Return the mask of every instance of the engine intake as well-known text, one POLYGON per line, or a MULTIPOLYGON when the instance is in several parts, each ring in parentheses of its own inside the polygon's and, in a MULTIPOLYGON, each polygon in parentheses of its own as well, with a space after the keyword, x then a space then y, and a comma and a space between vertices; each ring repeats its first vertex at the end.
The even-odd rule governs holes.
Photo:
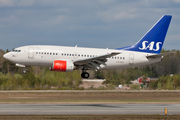
POLYGON ((52 68, 51 66, 51 71, 56 71, 65 72, 69 72, 74 70, 74 66, 73 62, 69 61, 57 60, 56 59, 53 63, 52 68))

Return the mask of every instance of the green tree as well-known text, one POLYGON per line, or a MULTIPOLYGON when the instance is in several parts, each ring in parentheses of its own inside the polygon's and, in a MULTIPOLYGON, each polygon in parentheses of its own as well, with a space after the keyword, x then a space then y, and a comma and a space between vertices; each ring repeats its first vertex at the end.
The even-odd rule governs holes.
POLYGON ((104 73, 102 71, 98 70, 96 71, 95 72, 95 77, 98 79, 104 79, 104 73))
POLYGON ((23 79, 28 81, 25 83, 32 87, 35 87, 36 80, 37 80, 35 76, 36 75, 31 72, 27 72, 27 73, 23 75, 23 79))
POLYGON ((156 89, 158 84, 158 81, 150 81, 149 88, 152 89, 156 89))

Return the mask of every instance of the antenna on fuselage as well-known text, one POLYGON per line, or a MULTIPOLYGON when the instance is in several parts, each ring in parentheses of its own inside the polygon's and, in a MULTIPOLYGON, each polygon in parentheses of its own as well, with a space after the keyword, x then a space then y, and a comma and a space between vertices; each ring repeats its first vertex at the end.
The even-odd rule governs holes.
POLYGON ((75 46, 75 47, 76 48, 78 45, 75 46))

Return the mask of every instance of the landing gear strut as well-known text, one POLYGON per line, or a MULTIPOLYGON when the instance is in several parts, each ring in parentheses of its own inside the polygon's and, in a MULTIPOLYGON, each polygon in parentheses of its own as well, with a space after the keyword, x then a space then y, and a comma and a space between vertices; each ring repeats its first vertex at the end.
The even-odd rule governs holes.
POLYGON ((83 78, 89 78, 89 74, 90 73, 86 72, 86 70, 83 70, 81 76, 83 78))

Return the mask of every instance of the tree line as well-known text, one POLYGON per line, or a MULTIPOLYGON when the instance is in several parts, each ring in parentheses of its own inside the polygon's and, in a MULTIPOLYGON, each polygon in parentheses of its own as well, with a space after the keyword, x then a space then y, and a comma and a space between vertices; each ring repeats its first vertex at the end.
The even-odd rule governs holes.
MULTIPOLYGON (((81 82, 82 78, 80 76, 81 72, 80 70, 76 70, 72 72, 55 72, 50 71, 48 67, 27 66, 26 69, 29 71, 25 74, 22 73, 22 68, 17 67, 14 63, 8 61, 3 58, 3 54, 9 52, 7 49, 5 53, 3 50, 0 50, 0 90, 21 89, 75 89, 85 89, 78 86, 82 83, 81 82)), ((178 50, 164 50, 163 48, 162 53, 169 52, 174 52, 174 54, 167 56, 164 57, 161 62, 155 63, 150 65, 133 68, 126 69, 120 70, 109 70, 91 71, 91 78, 103 79, 107 80, 103 83, 110 87, 102 88, 104 89, 113 89, 115 86, 127 84, 130 85, 132 80, 136 79, 141 76, 148 77, 158 78, 158 80, 156 81, 151 81, 149 84, 149 89, 180 89, 180 51, 178 50)))

